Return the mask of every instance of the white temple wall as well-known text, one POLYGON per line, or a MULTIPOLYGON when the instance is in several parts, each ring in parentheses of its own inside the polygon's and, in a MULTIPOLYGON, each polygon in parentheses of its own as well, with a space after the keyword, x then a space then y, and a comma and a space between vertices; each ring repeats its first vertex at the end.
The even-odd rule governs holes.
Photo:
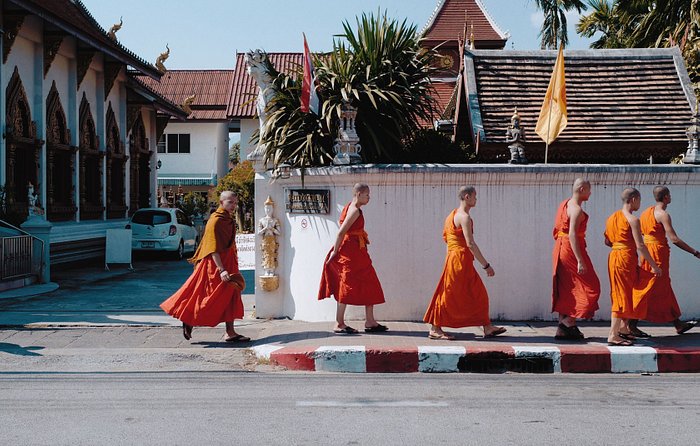
MULTIPOLYGON (((284 317, 312 321, 332 321, 335 317, 335 302, 332 298, 317 302, 317 295, 323 260, 334 242, 341 208, 351 199, 352 184, 365 181, 371 188, 371 202, 363 208, 370 241, 369 252, 385 292, 386 303, 375 308, 379 320, 421 320, 439 279, 445 256, 445 244, 442 238, 443 222, 448 213, 458 205, 457 190, 459 186, 472 184, 477 187, 478 203, 472 214, 475 221, 475 239, 497 274, 489 279, 477 265, 489 293, 491 318, 506 320, 551 320, 552 254, 553 243, 552 230, 554 215, 560 202, 571 194, 571 185, 576 177, 583 176, 592 181, 593 195, 584 208, 590 216, 587 238, 588 250, 603 287, 596 319, 608 320, 610 313, 609 283, 607 273, 608 248, 603 243, 604 224, 608 216, 621 207, 619 196, 624 186, 638 187, 642 194, 642 210, 653 204, 652 188, 660 183, 671 188, 673 202, 669 208, 677 233, 692 246, 700 249, 700 168, 689 166, 529 166, 477 165, 417 167, 395 165, 391 166, 317 169, 306 170, 305 188, 330 190, 331 213, 327 215, 291 214, 285 212, 285 189, 301 187, 300 171, 295 171, 290 179, 277 179, 271 184, 268 171, 256 174, 256 218, 263 216, 263 203, 269 194, 275 202, 275 215, 281 223, 278 273, 281 287, 273 292, 264 292, 257 283, 261 270, 258 254, 256 273, 256 316, 261 317, 284 317)), ((671 257, 671 279, 685 318, 700 317, 700 304, 696 291, 700 285, 700 261, 674 246, 671 257)), ((349 318, 364 318, 364 308, 348 307, 349 318)))
POLYGON ((254 132, 259 129, 259 121, 256 117, 255 119, 241 119, 240 124, 240 160, 246 160, 249 153, 256 149, 256 145, 249 143, 250 139, 254 132))

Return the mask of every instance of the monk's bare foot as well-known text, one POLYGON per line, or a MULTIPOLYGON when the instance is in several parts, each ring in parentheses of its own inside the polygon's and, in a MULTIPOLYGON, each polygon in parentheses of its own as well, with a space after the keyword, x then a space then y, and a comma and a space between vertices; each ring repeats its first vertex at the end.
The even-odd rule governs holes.
POLYGON ((506 328, 497 326, 490 325, 484 327, 484 337, 493 337, 502 334, 506 332, 506 328))

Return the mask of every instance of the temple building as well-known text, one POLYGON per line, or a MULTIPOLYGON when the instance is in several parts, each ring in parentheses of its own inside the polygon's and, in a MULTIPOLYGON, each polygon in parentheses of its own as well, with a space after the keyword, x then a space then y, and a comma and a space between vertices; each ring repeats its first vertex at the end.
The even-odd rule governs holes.
POLYGON ((26 219, 31 201, 43 211, 37 216, 51 224, 50 264, 103 256, 106 229, 123 228, 129 216, 138 209, 156 205, 156 145, 169 118, 184 119, 188 116, 179 106, 160 95, 134 75, 146 76, 157 81, 163 73, 119 43, 116 25, 107 33, 79 0, 1 0, 0 4, 2 37, 2 66, 0 70, 0 115, 4 116, 0 146, 0 184, 4 185, 4 218, 18 225, 26 219), (29 198, 30 187, 37 194, 29 198))
POLYGON ((240 128, 232 126, 227 114, 234 76, 234 70, 169 70, 157 81, 145 75, 138 75, 139 80, 172 102, 180 105, 189 114, 184 121, 170 121, 158 143, 158 187, 159 203, 173 205, 181 197, 177 196, 193 191, 205 197, 216 188, 218 180, 227 174, 229 155, 229 132, 238 132, 240 128))

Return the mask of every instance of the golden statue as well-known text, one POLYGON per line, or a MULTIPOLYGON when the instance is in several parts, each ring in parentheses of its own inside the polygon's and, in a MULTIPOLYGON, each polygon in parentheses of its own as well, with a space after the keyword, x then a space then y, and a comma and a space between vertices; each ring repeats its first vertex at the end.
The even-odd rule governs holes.
POLYGON ((196 95, 197 94, 192 94, 184 99, 183 103, 181 105, 182 108, 188 115, 192 113, 192 110, 190 106, 192 105, 195 99, 196 95))
POLYGON ((123 24, 123 20, 121 16, 120 18, 120 22, 116 24, 113 25, 110 29, 107 35, 111 40, 116 42, 117 40, 116 36, 116 32, 120 30, 123 24))
POLYGON ((166 46, 166 52, 161 53, 157 59, 155 63, 156 68, 163 74, 167 73, 167 69, 163 64, 165 60, 169 57, 170 51, 170 50, 167 43, 166 46))
POLYGON ((281 234, 279 220, 272 216, 274 206, 274 202, 269 195, 264 204, 265 216, 259 220, 257 233, 262 237, 261 247, 262 257, 262 266, 264 270, 263 276, 275 276, 274 272, 277 265, 277 255, 278 247, 277 236, 281 234))

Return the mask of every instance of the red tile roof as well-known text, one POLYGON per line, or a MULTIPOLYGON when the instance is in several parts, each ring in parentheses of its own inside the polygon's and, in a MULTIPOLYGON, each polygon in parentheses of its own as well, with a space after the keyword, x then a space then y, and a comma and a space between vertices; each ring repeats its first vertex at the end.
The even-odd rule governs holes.
MULTIPOLYGON (((248 75, 244 58, 244 53, 238 53, 237 56, 235 73, 233 79, 233 83, 228 110, 229 117, 237 119, 244 118, 252 118, 257 116, 256 103, 258 92, 258 86, 254 79, 248 75)), ((276 69, 280 72, 287 73, 293 70, 302 64, 303 53, 268 53, 269 60, 276 69)))
POLYGON ((159 74, 158 70, 150 63, 138 56, 120 43, 111 40, 105 31, 94 18, 80 0, 9 0, 18 7, 38 16, 62 29, 79 40, 130 66, 141 73, 157 78, 159 74))
MULTIPOLYGON (((465 19, 468 25, 473 25, 476 48, 493 49, 500 49, 504 48, 507 38, 506 34, 501 31, 493 20, 488 14, 484 6, 480 0, 440 0, 423 31, 423 36, 426 40, 431 42, 456 41, 460 35, 464 33, 465 19)), ((470 27, 466 33, 470 33, 470 27)))
POLYGON ((188 96, 195 95, 194 101, 191 106, 192 111, 187 120, 227 120, 227 107, 228 107, 235 73, 234 70, 169 70, 157 81, 144 76, 138 76, 138 79, 159 94, 176 104, 181 105, 188 96))

